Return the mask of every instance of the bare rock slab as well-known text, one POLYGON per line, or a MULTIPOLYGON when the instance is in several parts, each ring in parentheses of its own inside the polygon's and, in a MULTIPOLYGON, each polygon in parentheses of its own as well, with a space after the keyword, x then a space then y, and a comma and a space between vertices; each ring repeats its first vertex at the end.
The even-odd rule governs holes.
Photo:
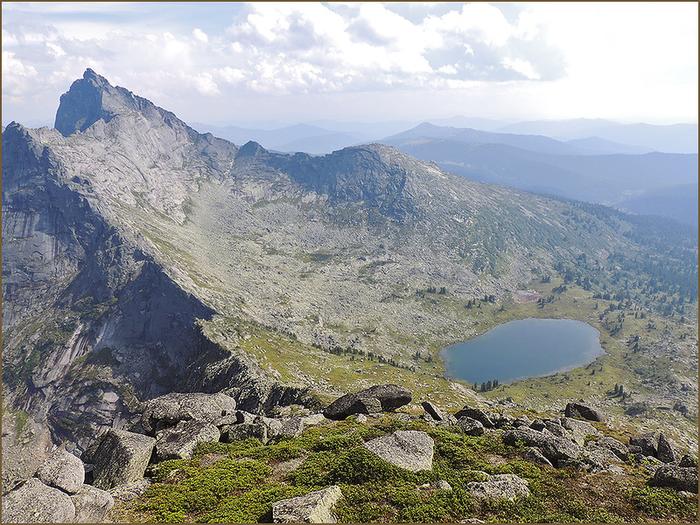
POLYGON ((272 507, 272 517, 274 523, 336 523, 337 519, 333 512, 334 505, 342 498, 342 493, 340 487, 336 486, 332 486, 319 491, 312 492, 306 495, 284 500, 274 503, 272 507))
POLYGON ((203 443, 218 442, 220 437, 220 431, 214 424, 192 420, 180 421, 176 426, 165 429, 157 433, 157 440, 155 446, 156 457, 158 461, 163 461, 171 459, 190 459, 192 456, 197 445, 203 443))
POLYGON ((74 494, 80 489, 84 482, 85 478, 85 472, 83 462, 72 454, 61 448, 58 448, 44 461, 37 471, 36 476, 45 484, 62 490, 70 494, 74 494))
POLYGON ((697 467, 683 467, 676 465, 663 465, 657 469, 653 477, 649 483, 654 486, 672 488, 679 491, 684 491, 698 494, 698 471, 697 467))
POLYGON ((111 429, 104 435, 94 455, 94 486, 106 490, 133 482, 138 481, 143 478, 145 470, 150 460, 156 441, 151 437, 122 430, 111 429))
POLYGON ((605 419, 603 413, 593 407, 582 403, 573 402, 567 404, 565 408, 565 416, 571 418, 577 418, 592 421, 603 422, 605 419))
POLYGON ((427 433, 420 431, 397 431, 392 434, 378 437, 363 444, 366 448, 384 460, 398 467, 414 472, 425 470, 432 470, 432 466, 434 451, 434 441, 427 433))
POLYGON ((46 485, 36 478, 31 478, 18 488, 2 497, 2 523, 63 523, 74 522, 76 510, 70 496, 60 490, 46 485))

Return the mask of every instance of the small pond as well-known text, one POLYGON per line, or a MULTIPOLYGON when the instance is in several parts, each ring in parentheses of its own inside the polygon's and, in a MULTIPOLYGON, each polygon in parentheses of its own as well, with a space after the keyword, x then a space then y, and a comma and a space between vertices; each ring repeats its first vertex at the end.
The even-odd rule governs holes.
POLYGON ((528 378, 548 375, 586 365, 604 353, 599 340, 599 332, 591 326, 581 321, 562 319, 536 319, 532 318, 504 323, 475 338, 447 347, 442 353, 447 376, 477 384, 496 379, 501 384, 528 378))

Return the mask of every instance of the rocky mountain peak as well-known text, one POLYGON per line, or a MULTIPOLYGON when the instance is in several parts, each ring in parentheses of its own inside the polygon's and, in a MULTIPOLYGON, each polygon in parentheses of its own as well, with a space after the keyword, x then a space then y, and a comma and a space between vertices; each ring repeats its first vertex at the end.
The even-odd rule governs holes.
POLYGON ((88 67, 84 73, 82 78, 75 81, 67 92, 61 96, 54 127, 64 136, 68 136, 77 132, 83 132, 100 119, 107 123, 115 116, 132 112, 137 112, 147 119, 160 121, 172 127, 184 128, 190 131, 189 127, 172 113, 157 107, 150 101, 134 94, 125 88, 111 85, 107 79, 88 67))

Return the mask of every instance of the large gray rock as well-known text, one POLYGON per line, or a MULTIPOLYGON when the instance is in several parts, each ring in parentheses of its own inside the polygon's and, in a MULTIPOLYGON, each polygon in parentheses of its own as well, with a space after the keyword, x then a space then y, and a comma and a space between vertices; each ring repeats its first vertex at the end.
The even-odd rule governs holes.
POLYGON ((24 484, 2 497, 2 523, 66 523, 74 521, 76 510, 70 496, 60 490, 46 485, 36 478, 29 478, 24 484))
POLYGON ((688 454, 685 454, 680 460, 678 464, 681 467, 692 467, 697 468, 697 460, 692 456, 688 454))
POLYGON ((596 409, 583 403, 571 402, 566 405, 565 410, 565 415, 566 417, 583 419, 592 421, 603 422, 604 420, 604 415, 596 409))
POLYGON ((697 467, 683 467, 676 465, 662 465, 656 471, 653 477, 650 481, 651 485, 655 486, 672 488, 681 491, 685 491, 694 493, 698 493, 698 472, 697 467))
POLYGON ((631 437, 629 441, 631 446, 635 446, 640 448, 641 452, 644 456, 657 457, 658 437, 652 433, 648 433, 637 436, 631 437))
POLYGON ((542 454, 556 466, 560 464, 569 464, 577 460, 580 456, 582 452, 582 448, 567 438, 562 438, 551 433, 545 429, 541 432, 528 428, 521 428, 505 431, 502 438, 505 444, 513 446, 518 445, 522 445, 536 447, 541 450, 542 454))
POLYGON ((167 428, 158 432, 155 447, 156 457, 158 461, 162 461, 170 459, 187 459, 191 458, 197 445, 201 443, 205 443, 218 442, 220 438, 220 431, 214 424, 193 420, 186 420, 179 422, 176 426, 167 428))
POLYGON ((588 422, 566 417, 560 419, 561 426, 565 429, 570 432, 572 439, 579 445, 583 446, 587 437, 590 436, 597 436, 601 433, 593 426, 588 422))
POLYGON ((412 397, 411 392, 397 385, 389 384, 377 385, 362 391, 351 394, 347 394, 337 399, 326 408, 323 413, 326 418, 340 420, 354 414, 369 414, 384 411, 392 411, 411 402, 412 397))
POLYGON ((392 434, 378 437, 363 444, 366 448, 384 460, 398 467, 414 472, 425 470, 432 470, 432 466, 434 450, 434 441, 427 433, 420 431, 397 431, 392 434))
POLYGON ((340 487, 336 486, 332 486, 321 490, 317 491, 301 496, 276 502, 272 506, 272 518, 274 523, 336 523, 337 519, 333 512, 334 505, 342 498, 342 493, 340 487))
POLYGON ((96 523, 103 522, 107 514, 114 504, 114 499, 110 493, 89 485, 82 485, 78 491, 71 498, 75 508, 75 522, 82 523, 96 523))
POLYGON ((102 438, 99 446, 94 454, 94 486, 106 490, 122 485, 137 481, 141 479, 150 460, 156 441, 151 437, 122 430, 110 429, 102 438))
POLYGON ((62 448, 58 448, 44 461, 37 471, 36 476, 45 484, 62 490, 70 494, 76 493, 84 483, 85 477, 85 470, 82 461, 72 454, 62 448))
POLYGON ((210 423, 215 423, 223 416, 234 413, 236 409, 236 401, 231 397, 222 393, 209 394, 201 393, 171 393, 148 401, 145 405, 141 423, 146 432, 152 434, 164 428, 176 425, 179 421, 191 419, 210 423))
POLYGON ((484 428, 483 424, 479 421, 475 419, 465 416, 463 416, 457 420, 456 426, 458 426, 462 431, 468 435, 475 436, 479 436, 484 434, 484 428))
POLYGON ((432 402, 428 401, 423 401, 421 404, 425 411, 433 420, 438 421, 445 421, 446 417, 444 413, 436 406, 432 402))
POLYGON ((464 406, 461 410, 454 414, 454 418, 460 419, 463 417, 468 417, 476 420, 480 422, 484 427, 489 428, 494 428, 495 424, 491 417, 487 413, 480 409, 467 406, 464 406))
POLYGON ((661 433, 658 438, 657 451, 656 457, 660 460, 665 463, 672 463, 676 462, 677 456, 673 447, 667 439, 663 433, 661 433))
POLYGON ((479 499, 500 500, 514 501, 517 497, 527 497, 530 493, 527 481, 514 474, 500 474, 489 476, 488 480, 480 482, 471 482, 467 484, 467 490, 475 497, 479 499))

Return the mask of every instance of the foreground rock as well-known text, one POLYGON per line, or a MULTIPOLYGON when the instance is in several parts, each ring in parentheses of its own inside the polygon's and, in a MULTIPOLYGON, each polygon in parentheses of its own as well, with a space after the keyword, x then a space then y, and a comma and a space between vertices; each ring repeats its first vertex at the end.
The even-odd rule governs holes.
POLYGON ((235 413, 236 403, 234 399, 222 393, 211 394, 197 393, 171 393, 148 401, 145 406, 141 422, 142 426, 147 433, 154 434, 159 430, 172 426, 183 420, 192 420, 215 423, 223 416, 235 413))
POLYGON ((180 421, 176 426, 165 429, 157 433, 157 440, 155 446, 155 450, 158 461, 162 461, 170 459, 190 459, 192 456, 197 445, 201 443, 218 442, 220 438, 220 431, 216 426, 210 423, 192 420, 180 421))
POLYGON ((526 497, 530 495, 527 481, 513 474, 490 475, 487 481, 479 482, 471 482, 467 484, 467 490, 475 497, 481 499, 504 500, 514 501, 517 497, 526 497))
POLYGON ((260 422, 245 422, 243 423, 221 427, 221 441, 230 443, 251 438, 258 439, 261 443, 266 444, 268 441, 268 427, 260 422))
POLYGON ((37 471, 36 476, 45 484, 62 490, 70 494, 76 493, 81 487, 85 480, 85 472, 83 462, 72 454, 61 448, 58 448, 44 461, 37 471))
POLYGON ((144 475, 145 470, 150 460, 156 441, 151 437, 126 431, 111 429, 102 437, 99 445, 94 454, 94 486, 106 490, 140 480, 144 475))
POLYGON ((389 384, 377 385, 362 391, 352 394, 347 394, 337 399, 327 407, 323 412, 324 416, 329 419, 340 420, 344 419, 353 414, 370 414, 385 411, 392 411, 411 402, 412 397, 411 392, 397 385, 389 384))
POLYGON ((107 513, 114 505, 114 499, 110 493, 89 485, 83 485, 71 499, 75 508, 75 522, 82 523, 96 523, 103 522, 107 513))
POLYGON ((339 486, 332 486, 322 490, 313 492, 306 495, 284 500, 274 503, 272 507, 272 518, 274 523, 336 523, 337 519, 333 513, 333 508, 343 495, 339 486))
POLYGON ((31 478, 18 488, 2 497, 2 523, 65 523, 75 521, 76 510, 70 496, 60 490, 46 485, 36 478, 31 478))
POLYGON ((559 419, 561 426, 569 432, 573 440, 579 445, 583 446, 587 437, 590 436, 596 436, 600 435, 600 432, 588 422, 566 417, 559 419))
POLYGON ((420 431, 397 431, 392 434, 382 436, 364 443, 366 448, 384 460, 398 467, 414 472, 425 470, 432 470, 432 466, 434 450, 434 441, 427 433, 420 431))
POLYGON ((439 408, 429 401, 423 401, 421 404, 426 413, 435 421, 441 422, 446 420, 446 416, 439 408))
POLYGON ((576 418, 600 422, 604 422, 604 417, 602 413, 596 409, 582 403, 571 402, 567 404, 565 408, 565 416, 571 418, 576 418))
POLYGON ((672 488, 679 491, 685 491, 694 493, 698 493, 698 472, 697 467, 683 467, 676 465, 663 465, 657 469, 653 477, 649 483, 654 486, 672 488))
POLYGON ((613 452, 621 461, 625 461, 628 459, 629 451, 628 447, 621 442, 611 437, 607 436, 603 436, 594 441, 598 446, 606 448, 613 452))

